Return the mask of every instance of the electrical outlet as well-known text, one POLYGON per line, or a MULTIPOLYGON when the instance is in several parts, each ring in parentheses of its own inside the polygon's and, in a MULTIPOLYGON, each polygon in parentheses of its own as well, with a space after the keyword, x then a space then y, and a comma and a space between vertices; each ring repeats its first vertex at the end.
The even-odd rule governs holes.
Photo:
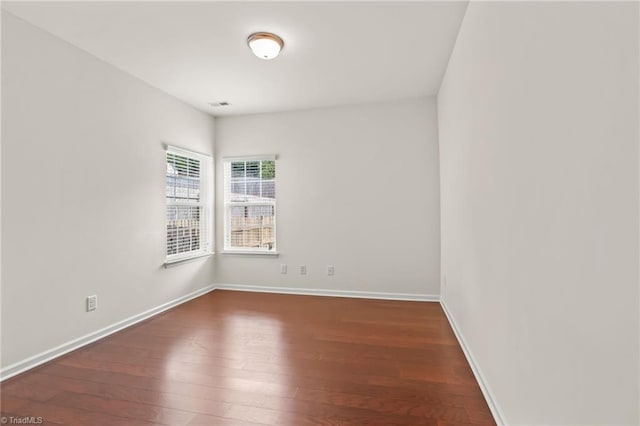
POLYGON ((334 266, 332 265, 328 265, 327 268, 327 275, 329 276, 333 276, 335 272, 334 266))
POLYGON ((281 264, 280 267, 280 273, 283 274, 287 274, 287 264, 281 264))
POLYGON ((305 265, 301 265, 300 268, 300 275, 306 275, 307 273, 307 266, 305 265))
POLYGON ((87 312, 92 311, 97 309, 97 295, 91 295, 93 296, 88 296, 86 299, 86 310, 87 312))

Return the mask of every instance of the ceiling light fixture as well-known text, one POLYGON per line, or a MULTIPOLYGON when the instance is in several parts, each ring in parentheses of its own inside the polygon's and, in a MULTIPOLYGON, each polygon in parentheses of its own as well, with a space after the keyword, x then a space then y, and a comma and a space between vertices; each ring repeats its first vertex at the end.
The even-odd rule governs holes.
POLYGON ((283 40, 278 36, 274 34, 266 32, 257 32, 249 36, 247 40, 249 46, 254 54, 261 59, 269 60, 277 57, 284 45, 283 40))

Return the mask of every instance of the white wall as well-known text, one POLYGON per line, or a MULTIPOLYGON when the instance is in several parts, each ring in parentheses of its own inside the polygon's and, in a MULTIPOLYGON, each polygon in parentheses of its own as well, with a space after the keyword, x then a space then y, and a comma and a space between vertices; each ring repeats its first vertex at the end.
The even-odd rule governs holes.
POLYGON ((443 297, 469 347, 507 424, 539 425, 638 424, 638 410, 638 239, 638 3, 545 2, 539 3, 471 2, 438 97, 442 206, 442 255, 443 297))
POLYGON ((2 22, 2 361, 4 367, 213 283, 213 260, 203 260, 168 269, 162 267, 165 256, 164 142, 212 154, 214 132, 213 119, 70 45, 4 12, 2 22), (98 311, 85 313, 85 296, 98 294, 98 311))
POLYGON ((299 288, 435 295, 439 294, 439 183, 436 106, 434 97, 393 102, 270 114, 219 118, 216 123, 217 193, 217 248, 222 249, 223 234, 222 157, 257 154, 277 154, 277 243, 280 258, 234 255, 216 255, 216 283, 262 285, 299 288), (278 266, 283 263, 289 265, 289 273, 281 276, 278 266), (330 264, 335 266, 335 277, 326 276, 326 267, 330 264), (300 276, 297 269, 304 263, 308 268, 308 275, 300 276))

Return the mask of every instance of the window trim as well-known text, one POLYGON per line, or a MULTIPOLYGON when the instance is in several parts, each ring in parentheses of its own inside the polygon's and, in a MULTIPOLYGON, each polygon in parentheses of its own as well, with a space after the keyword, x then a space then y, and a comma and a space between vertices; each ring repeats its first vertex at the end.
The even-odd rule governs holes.
POLYGON ((245 256, 249 255, 264 256, 271 256, 278 257, 280 253, 272 250, 268 251, 262 250, 258 251, 258 250, 233 249, 231 250, 224 250, 219 253, 223 255, 243 255, 245 256))
MULTIPOLYGON (((277 190, 273 203, 263 202, 265 201, 255 202, 231 202, 227 201, 227 186, 231 183, 227 181, 227 177, 225 172, 227 163, 237 162, 266 161, 277 161, 277 155, 274 154, 270 155, 257 155, 222 157, 223 169, 223 210, 224 227, 223 232, 223 248, 220 254, 255 255, 278 256, 277 219, 277 190), (270 249, 243 247, 239 248, 233 248, 229 246, 230 240, 230 220, 231 216, 229 212, 232 206, 253 206, 259 205, 272 206, 274 211, 273 234, 275 239, 273 247, 270 249)), ((276 165, 276 181, 277 179, 277 163, 276 165)))
POLYGON ((165 145, 165 239, 165 259, 164 266, 167 267, 186 262, 210 256, 214 254, 214 249, 215 239, 213 198, 214 178, 214 162, 212 156, 195 151, 182 148, 170 145, 165 145), (182 253, 178 253, 170 255, 167 254, 167 236, 166 229, 168 224, 167 217, 167 210, 169 206, 180 206, 178 205, 200 206, 202 210, 200 224, 200 237, 201 245, 200 249, 182 253), (198 160, 200 163, 200 189, 201 199, 199 203, 168 202, 166 198, 166 175, 167 154, 170 153, 198 160))

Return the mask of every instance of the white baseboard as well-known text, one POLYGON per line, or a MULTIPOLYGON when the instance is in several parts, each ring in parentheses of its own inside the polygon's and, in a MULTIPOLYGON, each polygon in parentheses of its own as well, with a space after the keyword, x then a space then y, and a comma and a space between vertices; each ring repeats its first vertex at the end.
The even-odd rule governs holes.
POLYGON ((212 291, 217 287, 214 285, 210 285, 139 314, 133 316, 106 327, 43 352, 8 366, 0 370, 0 382, 70 352, 101 339, 121 330, 181 304, 212 291))
POLYGON ((447 308, 445 301, 441 298, 440 303, 459 343, 479 385, 482 393, 487 403, 497 425, 502 426, 506 425, 504 418, 489 387, 473 357, 472 353, 455 321, 453 317, 447 308))
POLYGON ((96 331, 10 365, 0 370, 0 381, 2 381, 38 366, 110 335, 160 313, 217 289, 226 290, 288 294, 341 297, 413 301, 424 301, 435 302, 439 301, 439 295, 428 295, 401 293, 371 292, 321 289, 307 289, 280 287, 247 285, 222 284, 208 286, 141 313, 128 318, 96 331))
POLYGON ((283 287, 265 286, 230 284, 217 284, 215 289, 226 290, 285 294, 306 295, 321 296, 340 297, 359 298, 410 301, 424 301, 437 302, 440 300, 439 295, 401 293, 372 292, 354 291, 327 289, 307 289, 283 287))

